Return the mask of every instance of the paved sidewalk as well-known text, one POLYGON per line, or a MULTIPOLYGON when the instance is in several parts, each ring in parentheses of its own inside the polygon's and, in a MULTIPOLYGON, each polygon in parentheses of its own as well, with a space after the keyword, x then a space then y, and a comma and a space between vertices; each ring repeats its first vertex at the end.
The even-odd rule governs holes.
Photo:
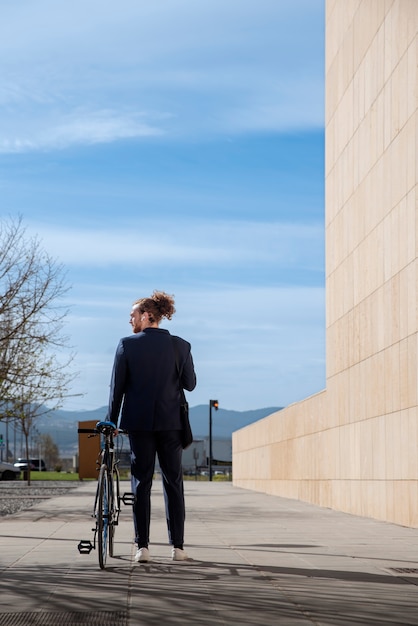
MULTIPOLYGON (((81 556, 77 550, 78 540, 93 538, 91 513, 95 482, 83 483, 67 495, 40 502, 27 511, 0 519, 0 626, 98 625, 103 626, 172 625, 208 626, 236 624, 240 626, 351 625, 418 625, 418 530, 356 517, 294 501, 243 490, 221 482, 186 482, 186 548, 192 560, 182 563, 172 563, 167 539, 161 483, 156 481, 153 490, 153 511, 150 549, 154 560, 148 564, 134 564, 134 549, 130 506, 124 508, 116 535, 116 557, 108 560, 106 571, 99 570, 96 551, 81 556)), ((129 491, 130 485, 124 482, 122 490, 129 491)))

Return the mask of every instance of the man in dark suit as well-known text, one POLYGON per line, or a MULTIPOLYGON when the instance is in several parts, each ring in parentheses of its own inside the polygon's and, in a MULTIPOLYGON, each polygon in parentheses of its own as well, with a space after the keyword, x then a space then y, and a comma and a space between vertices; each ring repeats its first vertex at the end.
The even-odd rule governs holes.
POLYGON ((134 334, 120 340, 116 352, 112 375, 107 419, 117 424, 121 412, 119 427, 128 432, 131 449, 132 490, 135 496, 133 512, 136 542, 138 547, 135 557, 136 562, 146 562, 150 560, 149 539, 151 504, 151 489, 157 454, 162 474, 169 542, 172 546, 172 559, 176 561, 186 560, 188 556, 184 549, 184 529, 185 511, 182 466, 182 453, 180 407, 181 400, 180 386, 191 392, 197 385, 190 344, 179 337, 171 336, 167 330, 158 328, 162 318, 170 319, 175 311, 173 296, 155 291, 151 297, 138 300, 133 304, 130 321, 134 334))

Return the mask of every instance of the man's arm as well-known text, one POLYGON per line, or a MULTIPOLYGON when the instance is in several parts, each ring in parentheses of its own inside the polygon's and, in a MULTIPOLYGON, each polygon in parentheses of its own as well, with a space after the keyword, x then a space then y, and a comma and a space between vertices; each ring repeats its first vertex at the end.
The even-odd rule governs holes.
POLYGON ((192 391, 196 387, 196 383, 197 383, 193 360, 190 349, 189 349, 187 357, 182 370, 181 381, 182 387, 188 391, 192 391))
POLYGON ((126 359, 122 339, 118 345, 115 356, 112 373, 110 386, 109 401, 107 419, 117 425, 125 389, 126 369, 126 359))

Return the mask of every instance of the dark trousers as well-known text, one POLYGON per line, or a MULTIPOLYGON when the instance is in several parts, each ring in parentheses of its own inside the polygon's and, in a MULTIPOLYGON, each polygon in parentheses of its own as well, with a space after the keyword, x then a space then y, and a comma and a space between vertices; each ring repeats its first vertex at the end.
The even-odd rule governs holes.
POLYGON ((175 430, 173 431, 147 431, 133 432, 129 434, 131 450, 131 473, 132 491, 135 496, 133 511, 135 534, 135 540, 139 547, 148 546, 149 542, 151 509, 151 492, 156 456, 157 454, 162 475, 169 543, 176 546, 184 545, 184 532, 185 510, 182 465, 182 448, 180 435, 181 431, 175 430))

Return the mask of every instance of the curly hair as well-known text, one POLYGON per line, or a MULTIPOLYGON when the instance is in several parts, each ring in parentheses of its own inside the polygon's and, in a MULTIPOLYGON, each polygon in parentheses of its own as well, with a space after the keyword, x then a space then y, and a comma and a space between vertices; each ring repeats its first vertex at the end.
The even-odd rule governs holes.
POLYGON ((163 317, 164 318, 171 319, 175 312, 174 300, 174 296, 168 294, 164 292, 155 290, 151 297, 143 298, 137 300, 133 303, 133 307, 137 307, 141 313, 148 312, 149 321, 152 323, 159 323, 163 317))

